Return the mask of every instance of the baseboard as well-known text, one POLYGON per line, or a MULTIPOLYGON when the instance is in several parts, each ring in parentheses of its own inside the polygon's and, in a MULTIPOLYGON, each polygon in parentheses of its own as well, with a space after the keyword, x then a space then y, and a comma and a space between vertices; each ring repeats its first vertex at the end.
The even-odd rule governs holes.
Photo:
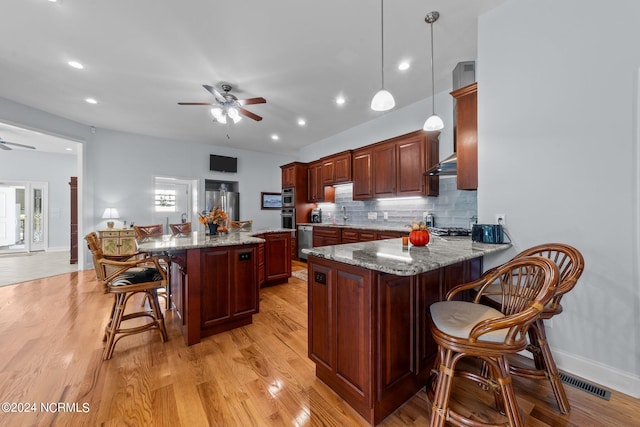
POLYGON ((552 351, 555 362, 560 370, 610 389, 626 394, 635 398, 640 398, 640 376, 627 372, 578 356, 560 351, 552 351))
POLYGON ((50 247, 46 249, 46 252, 59 252, 70 251, 70 248, 68 247, 50 247))

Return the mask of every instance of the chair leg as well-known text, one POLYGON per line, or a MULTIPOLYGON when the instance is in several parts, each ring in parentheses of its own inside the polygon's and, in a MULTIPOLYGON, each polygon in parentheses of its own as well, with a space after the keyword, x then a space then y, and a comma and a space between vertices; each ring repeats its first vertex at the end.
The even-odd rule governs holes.
POLYGON ((509 423, 508 425, 514 427, 524 427, 524 422, 520 413, 516 398, 511 376, 509 370, 509 366, 505 356, 502 356, 498 358, 496 366, 497 367, 496 378, 495 378, 499 385, 502 396, 504 400, 504 411, 509 423))
MULTIPOLYGON (((545 371, 546 375, 549 380, 557 402, 559 409, 562 414, 566 414, 570 412, 570 405, 556 365, 547 341, 545 328, 542 320, 538 320, 530 327, 530 337, 533 345, 539 349, 538 360, 536 360, 536 367, 545 371)), ((534 352, 534 358, 536 357, 534 352)))
POLYGON ((157 292, 158 291, 154 289, 146 292, 149 300, 154 317, 155 322, 160 330, 163 342, 166 342, 168 340, 168 336, 165 325, 164 317, 160 308, 157 292))
POLYGON ((106 337, 106 341, 103 353, 103 360, 107 360, 111 358, 115 347, 116 337, 116 333, 120 328, 126 304, 127 295, 123 293, 119 294, 115 294, 115 299, 111 318, 105 330, 106 337))
POLYGON ((454 363, 453 352, 448 349, 438 348, 440 364, 436 368, 438 371, 436 387, 434 398, 432 404, 430 427, 443 427, 447 420, 451 388, 454 376, 454 363))

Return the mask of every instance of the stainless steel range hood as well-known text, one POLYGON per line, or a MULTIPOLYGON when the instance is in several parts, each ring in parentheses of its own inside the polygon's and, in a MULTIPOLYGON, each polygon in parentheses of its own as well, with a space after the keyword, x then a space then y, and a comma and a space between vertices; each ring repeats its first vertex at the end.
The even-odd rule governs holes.
POLYGON ((457 171, 457 153, 454 153, 442 161, 428 169, 425 173, 425 175, 434 176, 441 176, 456 175, 457 171))

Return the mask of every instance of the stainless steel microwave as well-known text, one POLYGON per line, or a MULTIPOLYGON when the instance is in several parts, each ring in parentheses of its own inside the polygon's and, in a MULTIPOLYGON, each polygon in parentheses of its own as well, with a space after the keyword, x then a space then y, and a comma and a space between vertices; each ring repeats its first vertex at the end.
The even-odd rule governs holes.
POLYGON ((285 207, 294 207, 295 205, 295 189, 293 188, 286 188, 282 189, 282 206, 285 207))

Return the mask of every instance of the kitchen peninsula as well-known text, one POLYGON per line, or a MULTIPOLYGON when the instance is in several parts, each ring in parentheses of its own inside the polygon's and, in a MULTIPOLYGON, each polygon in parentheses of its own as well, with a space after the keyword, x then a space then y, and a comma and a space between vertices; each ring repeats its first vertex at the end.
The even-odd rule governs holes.
MULTIPOLYGON (((174 236, 166 235, 137 242, 139 251, 154 254, 164 254, 169 256, 171 261, 170 275, 172 308, 174 308, 184 338, 187 345, 199 343, 202 337, 215 334, 252 323, 252 316, 259 311, 259 289, 265 280, 265 259, 268 264, 271 260, 264 255, 269 251, 269 241, 290 241, 291 230, 269 230, 256 232, 235 231, 225 234, 210 236, 197 232, 174 236), (287 239, 270 239, 285 233, 287 239)), ((286 251, 279 258, 286 258, 288 270, 272 275, 275 279, 284 280, 291 275, 290 261, 286 251)))
POLYGON ((316 363, 316 376, 326 383, 370 423, 375 425, 403 404, 425 385, 437 348, 429 332, 427 311, 430 304, 443 300, 449 289, 458 284, 478 278, 482 271, 482 257, 486 254, 509 249, 509 244, 492 245, 473 242, 469 237, 432 237, 429 245, 424 247, 411 246, 403 248, 400 238, 304 249, 308 256, 309 287, 308 292, 309 327, 308 347, 309 357, 316 363))

